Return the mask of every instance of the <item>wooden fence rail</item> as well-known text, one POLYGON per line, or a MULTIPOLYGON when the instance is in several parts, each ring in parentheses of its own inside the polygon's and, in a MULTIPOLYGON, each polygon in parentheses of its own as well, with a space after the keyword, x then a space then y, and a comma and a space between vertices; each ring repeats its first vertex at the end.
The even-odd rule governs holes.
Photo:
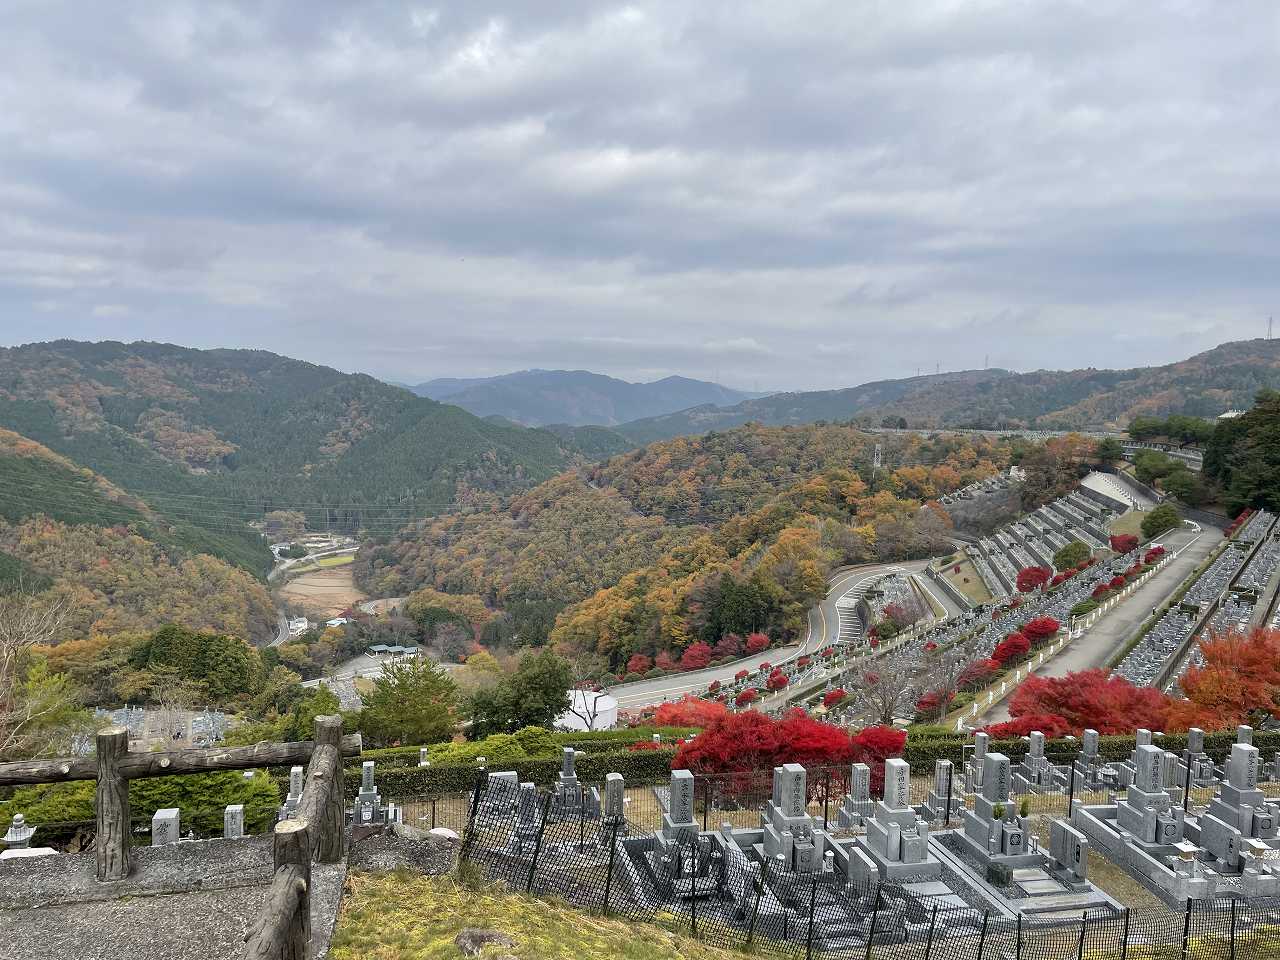
POLYGON ((316 717, 313 742, 264 743, 243 747, 196 749, 144 754, 128 752, 128 731, 122 727, 109 727, 97 733, 95 758, 37 760, 0 764, 0 787, 96 779, 95 809, 97 830, 94 846, 98 881, 120 881, 129 875, 132 864, 128 780, 142 778, 308 764, 303 792, 293 818, 277 824, 273 838, 273 879, 263 912, 247 937, 247 957, 253 960, 306 960, 310 930, 311 862, 338 863, 345 855, 345 814, 342 758, 361 754, 360 735, 343 736, 339 716, 316 717))

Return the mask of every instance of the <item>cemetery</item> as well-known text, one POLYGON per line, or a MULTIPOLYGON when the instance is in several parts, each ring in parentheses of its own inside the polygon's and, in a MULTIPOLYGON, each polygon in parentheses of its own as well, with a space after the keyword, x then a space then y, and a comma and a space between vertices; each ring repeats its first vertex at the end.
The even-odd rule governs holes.
POLYGON ((1052 567, 1053 554, 1072 541, 1082 542, 1094 550, 1102 550, 1108 547, 1107 525, 1113 517, 1124 513, 1131 505, 1084 486, 1067 496, 1054 501, 1011 523, 966 548, 966 552, 994 598, 1016 594, 1017 571, 1032 566, 1052 567))
MULTIPOLYGON (((1207 754, 1203 731, 1192 730, 1178 754, 1157 746, 1158 734, 1140 730, 1127 758, 1104 760, 1096 731, 1085 731, 1067 763, 1059 740, 1051 755, 1041 733, 1029 734, 1025 751, 995 752, 986 733, 977 733, 960 764, 938 758, 928 776, 914 776, 906 760, 887 758, 880 779, 868 764, 852 764, 837 780, 842 795, 815 804, 814 796, 834 782, 795 763, 715 782, 716 811, 697 775, 673 770, 668 784, 629 790, 622 775, 610 772, 599 786, 582 782, 574 749, 564 749, 558 774, 546 788, 522 781, 514 771, 480 771, 459 855, 509 886, 641 921, 664 914, 738 945, 766 937, 830 953, 898 943, 923 950, 954 937, 985 939, 996 931, 1075 929, 1129 919, 1125 904, 1090 876, 1090 857, 1106 859, 1176 909, 1225 897, 1255 903, 1280 894, 1280 809, 1258 786, 1264 772, 1280 773, 1280 756, 1263 763, 1249 727, 1241 727, 1221 767, 1207 754), (646 792, 661 810, 660 824, 630 808, 646 792)), ((381 795, 375 763, 365 759, 349 801, 338 804, 329 788, 339 755, 358 750, 327 730, 324 749, 288 766, 288 787, 273 838, 247 835, 244 806, 226 807, 221 838, 196 839, 180 807, 157 810, 149 824, 150 847, 64 856, 39 845, 39 826, 16 817, 6 834, 0 880, 35 883, 57 876, 73 898, 93 895, 95 862, 111 877, 122 853, 133 863, 121 889, 164 892, 202 872, 228 885, 284 883, 304 870, 288 839, 301 828, 318 831, 314 870, 317 898, 337 895, 331 865, 368 837, 393 836, 409 848, 430 838, 404 825, 404 806, 381 795)), ((242 768, 264 761, 262 746, 221 751, 222 761, 242 768)), ((125 753, 118 766, 129 776, 163 768, 159 759, 125 753)), ((266 937, 286 936, 282 910, 253 928, 266 937)), ((269 762, 307 756, 301 745, 278 745, 269 762)), ((168 764, 181 773, 200 761, 172 753, 168 764)), ((18 765, 37 775, 62 776, 61 768, 18 765)), ((83 763, 69 775, 89 775, 83 763)))
POLYGON ((1218 632, 1235 627, 1246 627, 1253 619, 1257 604, 1280 567, 1280 545, 1274 538, 1275 515, 1260 510, 1252 516, 1212 563, 1190 583, 1179 601, 1169 607, 1115 667, 1115 672, 1137 685, 1170 686, 1193 660, 1193 642, 1203 631, 1218 632))

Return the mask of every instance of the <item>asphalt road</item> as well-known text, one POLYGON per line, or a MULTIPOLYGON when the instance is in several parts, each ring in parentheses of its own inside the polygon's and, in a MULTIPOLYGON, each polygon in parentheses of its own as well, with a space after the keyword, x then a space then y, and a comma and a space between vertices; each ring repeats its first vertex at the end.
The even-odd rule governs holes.
MULTIPOLYGON (((740 669, 756 670, 763 663, 780 664, 805 654, 811 654, 836 643, 840 631, 836 601, 865 581, 893 572, 918 573, 924 569, 930 560, 919 560, 899 563, 864 565, 844 570, 832 577, 826 598, 809 611, 807 635, 800 644, 770 649, 759 655, 717 667, 615 686, 607 691, 618 700, 620 709, 631 710, 680 698, 683 694, 703 691, 713 680, 730 681, 740 669)), ((958 606, 922 577, 921 582, 934 598, 952 615, 961 612, 958 606)))

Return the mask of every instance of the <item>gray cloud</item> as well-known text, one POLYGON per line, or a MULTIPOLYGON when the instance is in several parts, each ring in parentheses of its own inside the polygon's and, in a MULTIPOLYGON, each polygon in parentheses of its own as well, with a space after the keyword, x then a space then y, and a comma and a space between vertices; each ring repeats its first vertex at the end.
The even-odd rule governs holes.
POLYGON ((247 345, 400 379, 500 372, 526 366, 586 367, 624 376, 713 375, 740 386, 818 388, 989 362, 1018 369, 1163 362, 1227 339, 1257 335, 1280 290, 1280 154, 1273 141, 1280 100, 1274 45, 1280 18, 1274 5, 1060 3, 1051 10, 1020 2, 652 2, 588 4, 539 0, 420 6, 284 2, 134 4, 16 3, 7 11, 0 56, 0 341, 11 343, 56 336, 164 339, 201 346, 247 345))

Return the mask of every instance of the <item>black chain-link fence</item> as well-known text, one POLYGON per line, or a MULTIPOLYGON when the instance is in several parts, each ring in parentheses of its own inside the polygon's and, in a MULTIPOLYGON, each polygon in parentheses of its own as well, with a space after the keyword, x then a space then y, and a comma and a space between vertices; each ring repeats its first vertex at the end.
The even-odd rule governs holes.
MULTIPOLYGON (((571 784, 546 790, 482 776, 470 798, 450 797, 449 810, 466 809, 461 858, 514 891, 558 898, 587 911, 673 928, 715 945, 780 957, 930 960, 1089 960, 1095 958, 1198 960, 1280 957, 1280 899, 1192 901, 1183 908, 1012 916, 979 897, 923 895, 928 877, 902 877, 891 883, 851 882, 828 854, 818 871, 800 872, 747 853, 754 837, 741 831, 759 830, 761 808, 771 797, 771 773, 698 778, 693 827, 717 831, 723 823, 739 831, 738 842, 662 826, 662 787, 627 789, 624 805, 610 805, 603 789, 571 784)), ((838 800, 847 790, 847 772, 834 769, 809 771, 809 814, 820 824, 825 811, 833 833, 839 837, 838 800)), ((931 780, 912 789, 925 794, 933 787, 931 780)))

